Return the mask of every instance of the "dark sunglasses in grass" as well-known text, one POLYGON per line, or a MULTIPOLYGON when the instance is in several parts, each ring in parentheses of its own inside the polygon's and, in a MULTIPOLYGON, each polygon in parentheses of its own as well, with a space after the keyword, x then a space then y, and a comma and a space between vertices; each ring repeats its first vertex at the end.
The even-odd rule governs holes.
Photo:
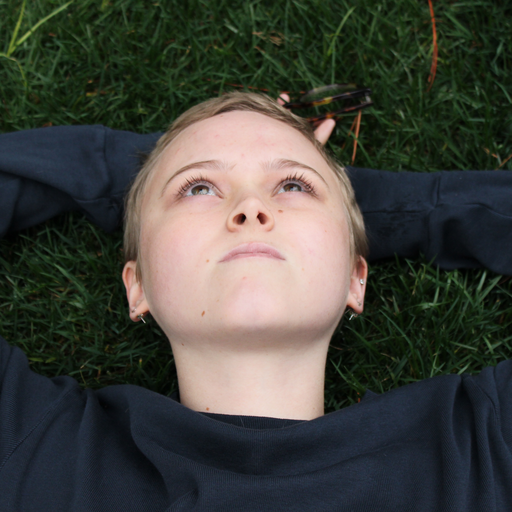
POLYGON ((356 84, 332 84, 325 86, 313 89, 302 95, 298 100, 285 103, 283 107, 289 109, 311 108, 330 104, 336 102, 343 102, 345 105, 335 105, 341 108, 307 118, 309 122, 315 125, 326 119, 335 119, 344 114, 348 114, 368 107, 372 105, 371 96, 371 89, 357 86, 356 84))

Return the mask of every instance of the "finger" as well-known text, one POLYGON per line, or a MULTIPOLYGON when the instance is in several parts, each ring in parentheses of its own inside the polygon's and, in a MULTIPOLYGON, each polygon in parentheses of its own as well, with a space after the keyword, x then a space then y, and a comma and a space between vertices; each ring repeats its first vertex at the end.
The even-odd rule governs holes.
POLYGON ((326 119, 315 129, 314 133, 317 140, 323 145, 325 145, 331 135, 336 123, 333 119, 326 119))
POLYGON ((283 105, 291 100, 288 94, 284 93, 282 93, 278 98, 277 100, 278 104, 283 105))

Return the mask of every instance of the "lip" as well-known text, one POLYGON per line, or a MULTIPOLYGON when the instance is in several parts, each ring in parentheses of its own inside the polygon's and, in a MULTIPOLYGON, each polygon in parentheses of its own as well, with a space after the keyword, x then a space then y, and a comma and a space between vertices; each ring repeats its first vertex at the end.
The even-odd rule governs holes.
POLYGON ((242 244, 236 247, 223 256, 220 262, 227 262, 236 259, 250 257, 262 257, 279 259, 281 260, 285 260, 284 256, 276 249, 268 244, 256 242, 242 244))

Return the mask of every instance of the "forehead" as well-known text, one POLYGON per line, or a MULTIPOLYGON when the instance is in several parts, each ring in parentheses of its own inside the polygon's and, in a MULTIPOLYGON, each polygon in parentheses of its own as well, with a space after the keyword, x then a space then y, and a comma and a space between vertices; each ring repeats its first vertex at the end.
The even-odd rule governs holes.
POLYGON ((196 154, 203 149, 208 151, 217 150, 221 151, 226 149, 237 154, 236 148, 251 144, 265 145, 270 149, 279 143, 284 144, 283 151, 297 143, 303 144, 307 142, 314 148, 310 142, 299 132, 285 123, 255 112, 234 111, 218 115, 194 124, 183 131, 171 145, 170 150, 174 149, 176 153, 183 151, 188 147, 196 154))
POLYGON ((154 172, 153 181, 158 182, 163 179, 168 179, 174 171, 190 163, 218 159, 236 167, 241 165, 254 166, 276 159, 292 159, 328 173, 335 177, 323 157, 312 143, 299 131, 282 122, 261 114, 252 112, 235 111, 218 115, 191 125, 178 135, 163 152, 154 172))

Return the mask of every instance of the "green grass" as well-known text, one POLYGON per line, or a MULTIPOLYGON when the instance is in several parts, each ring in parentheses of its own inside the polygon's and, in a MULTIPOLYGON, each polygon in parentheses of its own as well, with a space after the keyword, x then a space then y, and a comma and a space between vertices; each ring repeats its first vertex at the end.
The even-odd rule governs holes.
MULTIPOLYGON (((496 169, 512 152, 512 6, 505 1, 435 2, 439 49, 437 74, 432 90, 427 91, 432 52, 432 32, 427 2, 414 0, 374 1, 205 1, 79 0, 44 23, 9 54, 12 60, 0 56, 0 131, 5 132, 48 125, 101 123, 114 128, 144 132, 161 131, 180 113, 197 102, 230 89, 230 83, 267 89, 274 95, 283 90, 298 91, 334 82, 352 81, 372 87, 375 108, 364 112, 355 166, 424 172, 445 169, 496 169)), ((107 236, 79 216, 70 214, 1 241, 0 334, 24 348, 35 370, 47 375, 71 374, 89 388, 128 381, 168 394, 177 384, 169 346, 155 323, 134 325, 129 321, 121 281, 120 233, 107 236)), ((327 367, 326 404, 329 411, 355 402, 366 387, 378 392, 441 373, 475 371, 512 355, 512 280, 483 271, 440 272, 426 262, 391 261, 372 265, 365 315, 345 324, 333 341, 327 367)), ((0 2, 0 52, 7 54, 23 2, 4 0, 0 2)), ((62 0, 31 0, 26 6, 17 38, 66 2, 62 0)), ((341 150, 353 117, 340 121, 330 147, 343 162, 349 163, 352 151, 350 142, 341 150)), ((512 158, 500 168, 512 170, 512 158)))

